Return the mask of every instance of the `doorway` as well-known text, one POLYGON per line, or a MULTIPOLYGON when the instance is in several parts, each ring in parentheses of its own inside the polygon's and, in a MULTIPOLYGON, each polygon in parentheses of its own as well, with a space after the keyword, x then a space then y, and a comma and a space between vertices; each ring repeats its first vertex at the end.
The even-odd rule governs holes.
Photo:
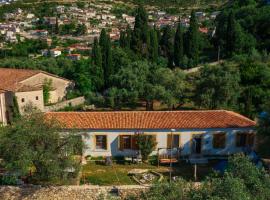
POLYGON ((192 154, 201 154, 202 152, 203 139, 203 135, 201 134, 195 134, 197 135, 192 135, 191 144, 192 150, 192 154))

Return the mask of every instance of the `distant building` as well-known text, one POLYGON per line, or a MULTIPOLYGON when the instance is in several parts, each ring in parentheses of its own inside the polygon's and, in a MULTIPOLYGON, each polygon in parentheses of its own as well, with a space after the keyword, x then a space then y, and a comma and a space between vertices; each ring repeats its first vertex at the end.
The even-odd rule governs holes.
POLYGON ((43 56, 50 56, 55 58, 56 57, 60 56, 62 53, 62 51, 60 49, 56 48, 54 49, 49 50, 47 49, 41 50, 42 57, 43 56))
POLYGON ((33 30, 31 33, 32 35, 40 37, 47 37, 48 35, 48 31, 46 30, 33 30))
POLYGON ((210 17, 211 19, 215 19, 220 13, 220 11, 216 11, 212 13, 211 13, 210 17))
POLYGON ((14 69, 4 68, 0 68, 0 122, 6 124, 10 121, 12 114, 13 100, 15 96, 19 107, 19 111, 23 114, 26 106, 31 105, 37 108, 42 111, 44 110, 43 89, 43 85, 46 80, 52 80, 52 89, 50 92, 50 96, 49 103, 56 103, 64 99, 68 91, 74 87, 74 83, 68 80, 46 72, 38 70, 14 69))
POLYGON ((18 42, 17 38, 15 33, 11 31, 7 31, 6 34, 5 40, 8 42, 14 43, 18 42))
POLYGON ((57 6, 56 8, 57 12, 61 14, 65 12, 65 6, 57 6))
POLYGON ((62 51, 60 49, 56 48, 55 49, 51 49, 50 52, 51 57, 57 57, 61 55, 62 53, 62 51))
POLYGON ((74 61, 77 61, 81 59, 81 54, 71 54, 67 55, 67 57, 68 58, 74 61))

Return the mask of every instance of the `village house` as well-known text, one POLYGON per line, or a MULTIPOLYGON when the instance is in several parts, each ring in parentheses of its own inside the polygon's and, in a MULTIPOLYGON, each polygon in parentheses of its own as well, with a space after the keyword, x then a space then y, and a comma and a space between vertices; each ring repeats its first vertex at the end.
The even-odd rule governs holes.
POLYGON ((65 128, 64 132, 67 133, 69 130, 76 131, 81 135, 85 145, 84 156, 132 156, 137 155, 138 151, 135 138, 136 134, 152 135, 157 144, 152 154, 166 155, 173 149, 172 151, 182 156, 188 156, 195 155, 207 158, 220 157, 240 152, 247 147, 254 148, 255 138, 255 122, 241 115, 231 111, 221 110, 203 110, 201 111, 128 111, 106 112, 52 112, 46 113, 46 117, 58 120, 65 128))
POLYGON ((68 54, 67 57, 68 58, 74 61, 77 61, 81 59, 81 54, 68 54))
POLYGON ((47 37, 48 35, 48 31, 46 30, 32 30, 30 34, 34 36, 43 37, 47 37))
POLYGON ((60 56, 62 53, 61 49, 57 48, 53 49, 51 49, 50 52, 51 57, 55 57, 53 58, 60 56))
POLYGON ((58 102, 64 100, 68 91, 74 87, 74 83, 68 80, 46 72, 38 70, 14 69, 4 68, 0 68, 0 114, 0 123, 8 123, 11 118, 12 114, 12 109, 15 96, 18 104, 19 111, 23 114, 24 110, 26 106, 31 105, 37 108, 41 111, 45 110, 44 109, 43 86, 46 80, 48 81, 51 80, 51 87, 49 103, 53 104, 58 102))

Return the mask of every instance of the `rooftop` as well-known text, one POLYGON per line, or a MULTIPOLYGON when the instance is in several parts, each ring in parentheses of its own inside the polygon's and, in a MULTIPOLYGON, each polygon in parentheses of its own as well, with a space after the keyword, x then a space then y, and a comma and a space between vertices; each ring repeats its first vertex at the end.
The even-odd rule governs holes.
POLYGON ((84 129, 172 129, 170 128, 179 129, 195 129, 218 128, 239 128, 252 127, 256 125, 255 122, 241 115, 234 112, 222 110, 206 110, 204 111, 128 111, 106 112, 52 112, 46 113, 46 117, 59 121, 65 128, 84 129))
POLYGON ((1 68, 0 69, 0 78, 1 76, 0 83, 0 89, 3 89, 12 91, 16 90, 21 87, 21 86, 20 82, 29 78, 41 72, 42 71, 37 70, 19 69, 1 68))
POLYGON ((68 81, 70 80, 65 79, 49 73, 39 70, 22 69, 6 68, 0 68, 0 89, 4 90, 13 91, 26 91, 37 90, 41 89, 37 86, 31 88, 29 87, 31 86, 27 87, 21 83, 23 81, 31 77, 40 73, 43 73, 53 77, 60 78, 64 80, 68 81))

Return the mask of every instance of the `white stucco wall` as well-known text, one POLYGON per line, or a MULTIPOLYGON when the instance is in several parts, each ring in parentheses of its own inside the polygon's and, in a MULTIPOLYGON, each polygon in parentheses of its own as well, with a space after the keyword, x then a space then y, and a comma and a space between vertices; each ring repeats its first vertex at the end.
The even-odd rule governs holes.
MULTIPOLYGON (((202 154, 207 155, 226 155, 234 153, 241 152, 242 149, 236 147, 236 133, 240 131, 255 131, 251 128, 246 129, 223 129, 201 130, 191 130, 177 131, 173 134, 180 134, 180 145, 183 149, 181 153, 183 156, 191 154, 192 145, 191 144, 192 135, 198 134, 202 135, 202 154), (226 132, 226 144, 225 148, 221 149, 214 149, 212 145, 213 135, 216 131, 221 131, 226 132)), ((86 146, 84 153, 85 156, 90 155, 94 157, 99 156, 118 156, 122 155, 125 156, 135 154, 135 151, 131 150, 119 150, 119 135, 134 135, 134 131, 118 131, 114 130, 110 131, 106 130, 107 131, 87 131, 81 132, 84 142, 86 146), (107 135, 107 150, 95 150, 95 135, 107 135)), ((150 131, 144 131, 144 134, 156 135, 157 143, 157 148, 167 148, 167 136, 172 133, 168 130, 152 130, 150 131)), ((165 149, 160 151, 161 154, 165 152, 165 149)), ((156 155, 157 150, 151 153, 156 155)))

